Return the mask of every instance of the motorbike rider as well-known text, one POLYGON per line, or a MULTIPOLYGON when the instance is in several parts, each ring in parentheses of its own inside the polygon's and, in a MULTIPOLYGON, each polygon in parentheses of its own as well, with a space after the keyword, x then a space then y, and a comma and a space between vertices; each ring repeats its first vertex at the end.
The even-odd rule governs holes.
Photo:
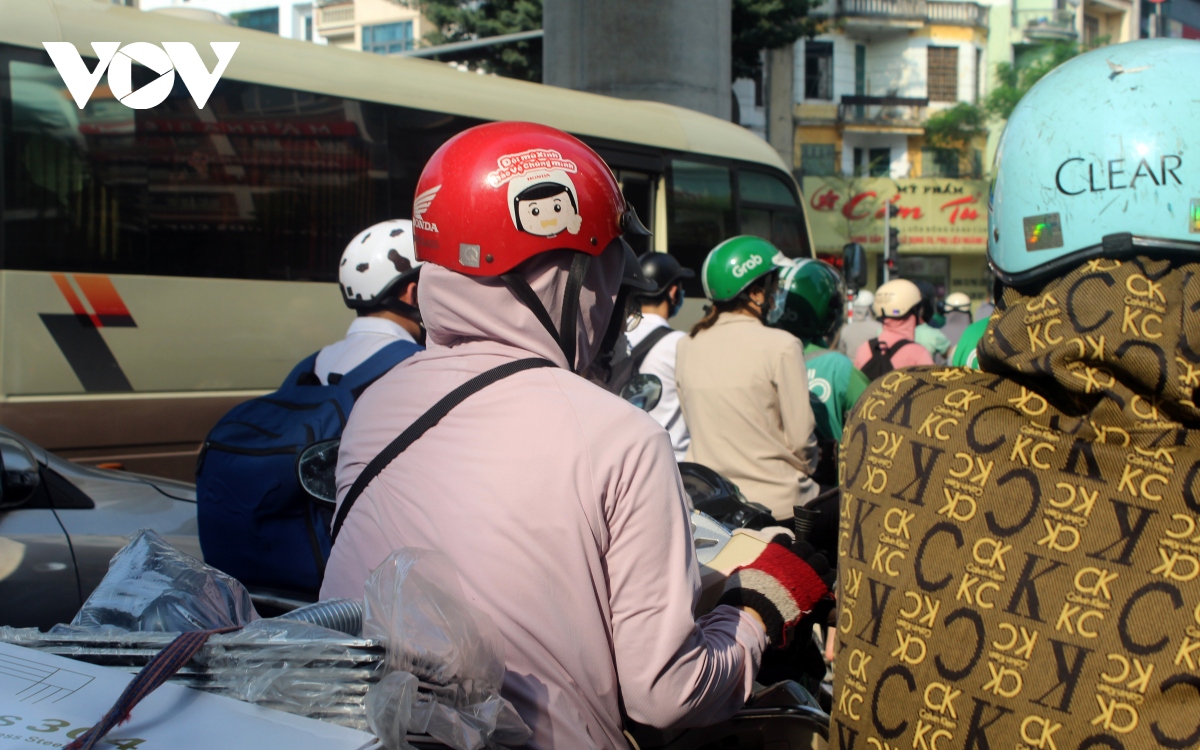
POLYGON ((318 353, 313 371, 323 385, 328 383, 330 374, 345 375, 385 346, 399 340, 422 343, 424 338, 417 296, 419 276, 422 264, 415 256, 411 220, 396 219, 375 224, 356 235, 343 252, 339 266, 339 285, 345 305, 356 312, 358 317, 350 324, 345 338, 324 348, 318 353))
POLYGON ((843 524, 840 551, 841 623, 832 745, 843 750, 881 746, 1111 750, 1195 747, 1200 735, 1198 715, 1196 541, 1200 413, 1194 397, 1200 382, 1200 330, 1193 311, 1200 309, 1200 98, 1200 42, 1154 38, 1106 47, 1070 59, 1036 83, 1015 107, 999 143, 989 204, 988 258, 999 283, 995 312, 979 345, 980 371, 933 367, 894 373, 872 385, 846 429, 843 524), (875 448, 897 446, 885 466, 875 448))
POLYGON ((862 344, 854 355, 854 365, 873 379, 893 369, 933 364, 931 353, 915 342, 915 333, 921 308, 925 304, 918 286, 906 279, 894 279, 876 289, 873 312, 882 323, 882 330, 878 337, 862 344))
POLYGON ((972 323, 971 306, 971 298, 964 292, 953 292, 944 299, 944 307, 945 323, 941 329, 951 343, 950 355, 953 356, 954 349, 966 328, 972 323))
POLYGON ((967 367, 979 370, 977 349, 978 343, 985 333, 990 319, 990 315, 974 322, 965 329, 953 352, 951 364, 955 366, 967 367))
POLYGON ((918 317, 919 321, 914 332, 914 340, 929 351, 935 364, 944 364, 953 344, 941 329, 945 322, 945 318, 939 307, 936 289, 931 283, 917 279, 916 284, 921 293, 922 303, 918 317))
POLYGON ((720 243, 708 254, 700 274, 710 305, 687 339, 679 342, 676 376, 683 412, 693 439, 686 458, 709 467, 735 482, 749 500, 767 507, 777 520, 792 518, 794 506, 807 504, 821 492, 813 478, 819 454, 802 344, 795 336, 765 325, 777 321, 784 308, 778 297, 779 251, 765 239, 741 235, 720 243))
POLYGON ((694 277, 694 271, 684 267, 672 256, 666 253, 650 252, 641 257, 640 264, 643 274, 655 287, 639 297, 642 316, 637 326, 625 335, 631 350, 637 350, 652 334, 657 339, 641 360, 637 373, 651 374, 658 377, 662 385, 662 394, 656 407, 647 413, 668 431, 677 460, 683 461, 690 442, 690 435, 680 407, 675 383, 676 353, 678 342, 687 335, 683 332, 671 330, 668 319, 676 315, 682 307, 685 295, 683 282, 694 277), (668 332, 664 334, 655 333, 664 327, 668 332))
POLYGON ((622 278, 648 289, 622 233, 640 227, 607 165, 578 139, 546 126, 509 122, 474 126, 446 142, 428 161, 418 181, 415 242, 422 269, 421 304, 429 349, 388 373, 363 394, 344 431, 337 468, 338 508, 322 597, 362 597, 366 577, 399 546, 441 551, 457 569, 466 598, 492 618, 504 640, 507 670, 502 692, 533 731, 532 748, 623 747, 622 705, 630 719, 653 726, 700 725, 720 721, 744 704, 765 646, 784 643, 789 627, 825 593, 825 582, 797 554, 776 543, 727 582, 723 605, 695 621, 699 579, 682 481, 666 433, 647 414, 580 376, 602 349, 613 347, 626 319, 622 278), (390 461, 379 454, 402 432, 433 419, 430 407, 469 385, 470 395, 390 461), (384 465, 363 473, 378 456, 384 465))
POLYGON ((784 261, 779 283, 781 291, 785 293, 782 316, 772 326, 789 332, 801 340, 818 437, 822 441, 840 442, 845 418, 870 381, 846 356, 831 349, 831 344, 841 328, 844 318, 844 282, 836 269, 823 261, 809 259, 789 260, 784 261))
POLYGON ((857 353, 862 344, 879 336, 882 331, 882 324, 873 317, 873 307, 875 299, 873 292, 864 289, 857 292, 851 306, 851 321, 845 324, 838 335, 837 346, 840 352, 848 357, 853 358, 857 353))

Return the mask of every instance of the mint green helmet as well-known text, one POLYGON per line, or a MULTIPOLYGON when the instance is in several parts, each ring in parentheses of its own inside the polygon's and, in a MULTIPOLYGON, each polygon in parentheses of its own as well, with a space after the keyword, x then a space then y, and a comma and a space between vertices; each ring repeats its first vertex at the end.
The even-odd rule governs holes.
POLYGON ((1034 85, 1016 106, 999 142, 989 198, 988 258, 995 275, 1005 284, 1020 285, 1060 274, 1093 257, 1119 258, 1142 254, 1200 256, 1200 42, 1180 39, 1151 39, 1100 48, 1065 62, 1034 85))
POLYGON ((775 261, 776 256, 782 256, 777 248, 766 240, 752 236, 737 236, 724 241, 711 250, 706 258, 701 271, 701 278, 706 297, 714 301, 725 301, 733 299, 757 279, 777 270, 781 266, 775 261))

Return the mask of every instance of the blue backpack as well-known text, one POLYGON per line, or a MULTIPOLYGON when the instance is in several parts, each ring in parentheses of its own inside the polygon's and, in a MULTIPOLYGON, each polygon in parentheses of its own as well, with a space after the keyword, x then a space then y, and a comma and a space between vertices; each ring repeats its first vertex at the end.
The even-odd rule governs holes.
POLYGON ((248 585, 316 594, 332 544, 329 531, 332 514, 316 505, 298 483, 296 463, 301 452, 313 442, 339 438, 356 399, 369 385, 422 347, 407 341, 397 341, 383 348, 357 367, 329 385, 322 385, 314 373, 315 353, 298 364, 277 391, 242 403, 227 413, 209 433, 202 448, 196 469, 199 536, 205 561, 248 585))

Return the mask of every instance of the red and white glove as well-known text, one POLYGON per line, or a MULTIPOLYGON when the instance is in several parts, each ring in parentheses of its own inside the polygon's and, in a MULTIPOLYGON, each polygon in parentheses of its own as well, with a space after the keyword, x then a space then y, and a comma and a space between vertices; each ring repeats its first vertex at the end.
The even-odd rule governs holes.
POLYGON ((794 628, 804 616, 810 613, 818 602, 830 594, 830 588, 836 578, 836 568, 831 568, 826 558, 806 542, 791 542, 787 536, 780 536, 770 543, 754 561, 737 569, 727 580, 719 603, 751 609, 760 616, 764 624, 769 645, 779 647, 786 645, 794 628))

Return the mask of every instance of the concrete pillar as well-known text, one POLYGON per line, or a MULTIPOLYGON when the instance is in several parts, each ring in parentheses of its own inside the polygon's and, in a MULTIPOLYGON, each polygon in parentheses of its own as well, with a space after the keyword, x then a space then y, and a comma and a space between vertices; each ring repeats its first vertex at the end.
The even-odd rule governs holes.
POLYGON ((795 154, 794 87, 794 45, 787 45, 777 49, 769 50, 766 55, 766 78, 767 140, 780 155, 791 170, 796 168, 795 154))
POLYGON ((547 84, 622 98, 652 100, 689 108, 729 120, 731 115, 731 0, 544 0, 543 82, 547 84))

